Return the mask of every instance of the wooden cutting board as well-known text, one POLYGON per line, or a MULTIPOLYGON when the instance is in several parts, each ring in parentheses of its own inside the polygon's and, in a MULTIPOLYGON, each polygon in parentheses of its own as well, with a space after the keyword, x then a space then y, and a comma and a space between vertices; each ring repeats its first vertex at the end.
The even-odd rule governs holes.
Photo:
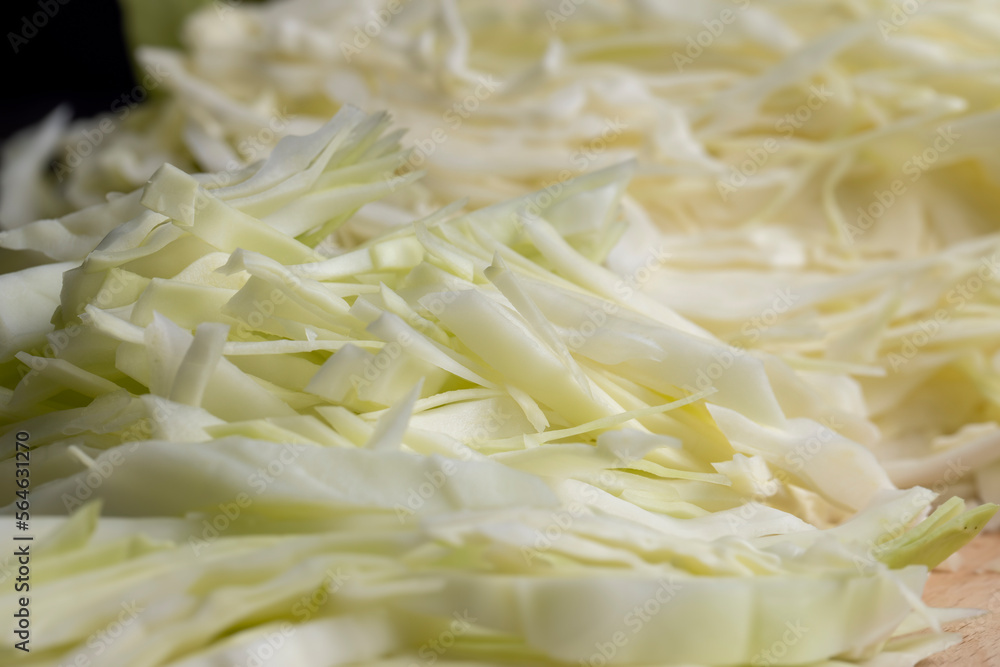
POLYGON ((1000 573, 986 568, 992 563, 992 569, 1000 569, 1000 534, 992 533, 988 535, 980 535, 962 550, 962 562, 960 568, 955 572, 939 571, 933 572, 925 589, 923 599, 932 606, 943 607, 972 607, 987 610, 987 615, 950 624, 944 627, 947 631, 963 634, 963 642, 942 653, 921 662, 919 667, 1000 667, 1000 573))

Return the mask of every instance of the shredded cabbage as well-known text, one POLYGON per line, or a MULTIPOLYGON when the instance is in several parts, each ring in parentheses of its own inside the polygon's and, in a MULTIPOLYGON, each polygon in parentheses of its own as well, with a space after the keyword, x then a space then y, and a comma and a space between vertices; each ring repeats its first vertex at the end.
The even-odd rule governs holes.
MULTIPOLYGON (((279 137, 313 131, 345 104, 391 112, 410 132, 411 153, 386 159, 399 174, 427 170, 421 185, 369 206, 339 233, 351 244, 466 196, 476 208, 568 180, 571 175, 637 157, 640 165, 624 200, 629 229, 607 261, 620 276, 635 276, 652 245, 668 258, 635 288, 728 343, 777 355, 798 371, 809 390, 789 391, 773 376, 785 406, 836 406, 832 419, 873 450, 897 485, 921 484, 986 502, 1000 500, 998 268, 996 157, 991 150, 998 132, 996 61, 1000 21, 995 4, 974 0, 943 3, 722 1, 692 3, 600 0, 522 3, 458 0, 429 3, 290 0, 259 5, 214 3, 185 23, 183 52, 152 48, 139 51, 140 74, 163 96, 148 105, 75 125, 55 140, 66 119, 59 113, 7 152, 3 171, 0 247, 43 247, 51 259, 82 259, 81 248, 138 211, 132 198, 119 199, 121 210, 99 223, 88 218, 108 193, 139 188, 165 160, 187 171, 232 169, 264 158, 279 137), (53 144, 59 143, 54 174, 42 173, 53 144), (110 118, 115 132, 97 131, 110 118)), ((149 3, 131 5, 132 32, 140 43, 165 24, 149 3)))
MULTIPOLYGON (((30 432, 32 507, 38 532, 32 588, 35 645, 25 664, 54 665, 85 658, 129 666, 249 664, 272 654, 283 664, 496 664, 911 665, 958 640, 938 626, 962 613, 926 609, 919 597, 929 569, 977 534, 997 508, 989 504, 967 512, 957 497, 929 515, 934 491, 896 488, 869 448, 806 415, 786 412, 771 380, 785 364, 763 353, 742 353, 625 284, 599 264, 621 230, 615 215, 636 167, 630 162, 566 181, 560 187, 467 213, 453 206, 349 248, 317 245, 361 205, 389 192, 373 174, 398 147, 383 118, 346 108, 311 136, 284 139, 265 161, 238 172, 193 176, 166 164, 121 209, 120 198, 90 209, 79 228, 58 220, 23 251, 48 251, 45 235, 67 239, 60 252, 85 255, 80 264, 44 264, 0 277, 32 284, 39 297, 11 300, 1 319, 21 349, 0 366, 3 474, 14 475, 14 432, 30 432), (728 371, 699 387, 699 374, 724 358, 728 371), (42 304, 57 304, 46 327, 42 304)), ((5 592, 0 607, 14 608, 17 594, 5 592)), ((788 371, 785 392, 801 380, 788 371)))

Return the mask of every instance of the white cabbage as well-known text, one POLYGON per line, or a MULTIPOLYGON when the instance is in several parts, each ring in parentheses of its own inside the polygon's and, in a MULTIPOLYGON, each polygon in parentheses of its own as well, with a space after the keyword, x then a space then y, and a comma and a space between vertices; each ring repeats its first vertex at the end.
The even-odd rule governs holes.
MULTIPOLYGON (((796 369, 809 388, 791 392, 770 372, 785 405, 827 406, 827 419, 869 446, 899 485, 922 484, 972 499, 997 499, 1000 348, 996 153, 1000 16, 994 3, 978 0, 937 3, 866 0, 849 2, 587 0, 415 2, 288 0, 264 5, 214 2, 185 23, 183 52, 152 48, 138 52, 140 82, 160 98, 144 107, 117 106, 105 117, 73 125, 55 155, 55 173, 40 173, 63 117, 57 115, 6 153, 0 219, 4 228, 84 209, 60 220, 0 234, 2 248, 39 247, 35 229, 64 226, 70 235, 46 236, 51 259, 64 259, 100 238, 88 207, 142 185, 165 160, 188 171, 231 170, 264 157, 280 136, 315 130, 345 104, 393 112, 414 152, 389 158, 400 173, 426 169, 427 177, 405 197, 370 205, 340 233, 346 239, 362 239, 465 196, 477 207, 565 181, 572 175, 636 157, 640 166, 624 201, 630 229, 609 257, 608 266, 623 276, 635 276, 656 246, 666 258, 637 288, 732 345, 774 353, 796 369)), ((168 25, 152 6, 131 3, 130 26, 139 41, 168 25)), ((118 223, 135 215, 134 199, 121 198, 118 223)))
MULTIPOLYGON (((565 182, 555 189, 463 214, 453 206, 352 247, 316 249, 316 244, 361 205, 409 182, 378 171, 397 147, 382 118, 346 108, 313 135, 283 140, 266 161, 239 172, 196 177, 165 164, 133 198, 134 217, 123 221, 118 199, 89 210, 88 224, 71 230, 60 221, 23 238, 27 250, 46 250, 46 238, 72 237, 62 248, 84 260, 22 269, 1 280, 30 282, 38 297, 11 300, 0 321, 22 348, 1 366, 0 421, 4 427, 2 473, 14 477, 14 432, 30 433, 33 524, 37 532, 31 590, 34 642, 23 664, 60 665, 85 660, 128 666, 253 664, 271 657, 286 665, 510 664, 911 665, 959 639, 940 631, 939 623, 968 613, 927 609, 919 598, 929 570, 971 539, 997 509, 988 504, 967 512, 957 497, 928 515, 936 494, 924 488, 898 490, 868 448, 813 419, 805 402, 786 412, 771 380, 786 366, 765 352, 743 353, 632 289, 598 264, 621 230, 615 215, 635 167, 628 163, 565 182), (702 388, 698 375, 721 361, 729 368, 702 388), (39 312, 57 302, 47 327, 39 312)), ((18 594, 7 590, 0 602, 9 619, 18 594)), ((807 385, 788 370, 784 391, 807 385)), ((3 497, 13 510, 14 486, 3 497)))

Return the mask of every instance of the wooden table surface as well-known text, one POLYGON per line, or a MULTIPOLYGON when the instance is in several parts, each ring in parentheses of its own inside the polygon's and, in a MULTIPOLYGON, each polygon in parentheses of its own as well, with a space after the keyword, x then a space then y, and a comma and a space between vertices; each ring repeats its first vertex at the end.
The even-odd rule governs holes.
POLYGON ((993 533, 986 535, 980 535, 962 550, 962 564, 956 572, 936 571, 932 573, 922 598, 933 607, 971 607, 988 610, 987 615, 945 625, 946 630, 963 634, 964 639, 962 643, 920 663, 920 667, 1000 667, 1000 572, 991 571, 986 567, 992 563, 992 570, 1000 569, 1000 534, 993 533))

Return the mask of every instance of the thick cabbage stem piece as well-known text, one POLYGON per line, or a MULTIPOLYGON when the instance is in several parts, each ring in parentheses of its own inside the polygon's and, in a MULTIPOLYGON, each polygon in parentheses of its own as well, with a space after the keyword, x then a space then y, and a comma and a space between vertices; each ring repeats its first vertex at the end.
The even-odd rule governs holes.
MULTIPOLYGON (((10 322, 26 322, 1 375, 2 474, 15 475, 15 433, 30 434, 33 517, 39 527, 32 595, 35 637, 30 664, 51 665, 96 658, 90 639, 115 622, 123 631, 100 658, 123 666, 212 665, 246 656, 278 636, 282 664, 407 664, 436 650, 442 664, 704 664, 912 664, 951 641, 919 599, 928 569, 972 537, 995 507, 964 512, 956 499, 925 520, 935 494, 924 489, 898 491, 869 449, 805 416, 789 416, 770 381, 781 361, 741 353, 667 308, 653 311, 588 257, 617 236, 616 213, 634 168, 629 163, 570 181, 544 201, 535 194, 467 214, 453 206, 328 256, 301 241, 300 229, 270 216, 358 177, 373 184, 383 151, 382 119, 347 110, 313 136, 289 141, 227 191, 165 165, 135 199, 148 209, 114 229, 71 268, 46 264, 3 277, 15 285, 35 277, 51 316, 44 326, 38 302, 11 298, 10 322), (730 370, 705 386, 720 358, 730 370), (48 344, 46 350, 17 349, 20 341, 48 344)), ((352 196, 325 198, 328 220, 346 220, 359 203, 352 196)), ((18 601, 8 591, 0 605, 9 614, 18 601)), ((10 487, 3 501, 12 512, 18 499, 10 487)))

